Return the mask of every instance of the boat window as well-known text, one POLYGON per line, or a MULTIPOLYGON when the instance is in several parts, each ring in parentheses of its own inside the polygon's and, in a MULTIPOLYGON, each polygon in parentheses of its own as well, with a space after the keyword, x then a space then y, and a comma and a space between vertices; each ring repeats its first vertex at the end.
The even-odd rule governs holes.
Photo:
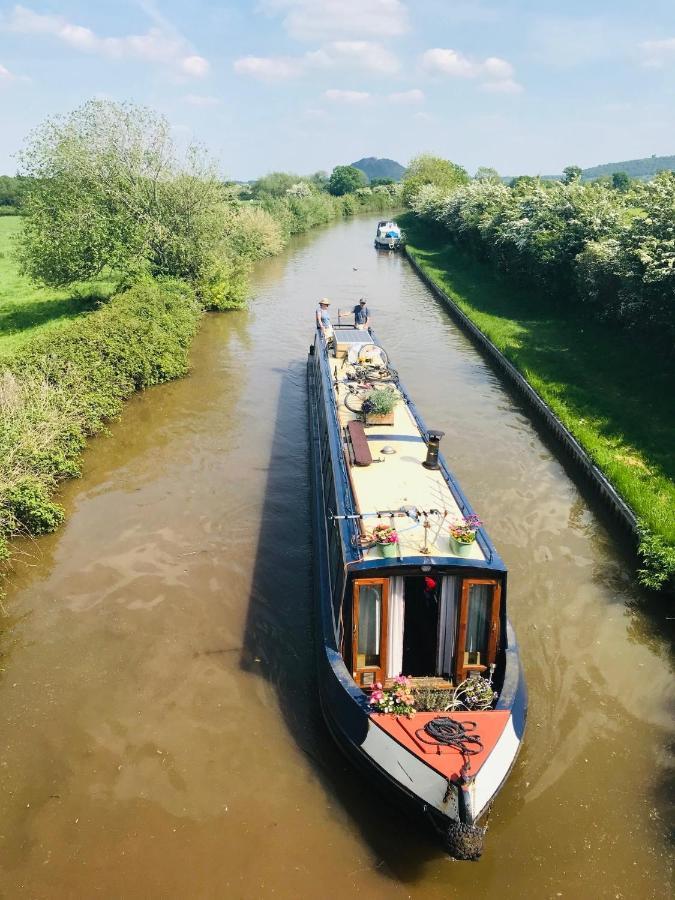
POLYGON ((353 676, 356 682, 362 686, 368 686, 384 680, 386 668, 386 645, 388 602, 388 579, 360 579, 354 582, 353 605, 353 642, 352 646, 353 676))
POLYGON ((382 585, 362 585, 359 592, 359 621, 357 663, 358 668, 375 666, 379 667, 381 661, 380 650, 382 607, 382 585))
POLYGON ((473 672, 483 672, 496 662, 496 656, 499 633, 499 618, 501 589, 498 581, 490 579, 464 579, 462 584, 458 620, 458 633, 455 651, 454 670, 455 682, 461 682, 473 672))
POLYGON ((468 664, 480 664, 485 661, 487 654, 490 620, 490 612, 493 589, 491 585, 474 583, 469 585, 466 649, 468 664))

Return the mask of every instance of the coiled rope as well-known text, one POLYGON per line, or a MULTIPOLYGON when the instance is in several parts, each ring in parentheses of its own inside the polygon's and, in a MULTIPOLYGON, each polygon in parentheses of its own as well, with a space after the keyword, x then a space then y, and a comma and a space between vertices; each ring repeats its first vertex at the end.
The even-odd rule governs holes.
POLYGON ((478 754, 484 747, 479 733, 469 733, 477 727, 475 722, 463 722, 447 717, 438 717, 428 722, 421 728, 416 731, 416 737, 420 742, 428 744, 434 743, 454 747, 461 753, 464 760, 464 765, 462 771, 463 776, 467 773, 470 767, 469 757, 478 754), (432 740, 427 740, 427 736, 432 740))

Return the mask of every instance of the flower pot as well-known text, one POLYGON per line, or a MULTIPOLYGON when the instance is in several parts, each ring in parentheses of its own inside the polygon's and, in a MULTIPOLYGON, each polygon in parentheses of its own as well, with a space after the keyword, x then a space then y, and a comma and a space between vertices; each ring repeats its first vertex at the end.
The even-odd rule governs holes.
POLYGON ((386 557, 398 557, 399 553, 398 546, 398 542, 392 543, 378 543, 377 545, 380 551, 381 556, 386 557))
POLYGON ((365 425, 394 425, 394 412, 392 412, 379 414, 370 412, 365 414, 365 425))
POLYGON ((450 536, 449 538, 450 548, 455 556, 470 556, 472 552, 472 548, 475 543, 475 536, 470 543, 463 543, 450 536))

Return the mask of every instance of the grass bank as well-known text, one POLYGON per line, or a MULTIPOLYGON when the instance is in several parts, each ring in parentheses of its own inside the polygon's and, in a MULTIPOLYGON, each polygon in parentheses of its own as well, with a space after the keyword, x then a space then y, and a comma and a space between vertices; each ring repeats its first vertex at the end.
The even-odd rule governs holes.
POLYGON ((20 274, 18 264, 14 256, 14 239, 22 225, 22 218, 18 216, 1 216, 0 221, 0 359, 8 356, 44 329, 58 327, 84 312, 93 309, 97 302, 110 296, 114 288, 113 278, 103 278, 72 286, 66 290, 38 288, 20 274))
POLYGON ((643 580, 653 586, 675 573, 675 422, 672 399, 675 394, 675 373, 672 359, 655 357, 653 347, 624 332, 582 318, 572 307, 552 308, 550 304, 541 304, 535 293, 510 284, 489 266, 474 259, 451 244, 448 233, 407 214, 399 219, 405 226, 409 249, 423 269, 519 370, 580 443, 634 511, 649 533, 642 538, 642 553, 645 564, 643 580))

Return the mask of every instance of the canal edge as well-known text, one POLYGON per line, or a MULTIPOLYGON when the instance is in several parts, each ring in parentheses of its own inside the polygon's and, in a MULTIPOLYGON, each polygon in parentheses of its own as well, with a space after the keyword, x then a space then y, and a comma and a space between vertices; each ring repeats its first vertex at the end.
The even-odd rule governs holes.
POLYGON ((404 255, 414 271, 438 299, 442 301, 453 318, 524 400, 560 446, 585 476, 596 492, 605 507, 614 517, 637 541, 638 537, 637 516, 569 430, 545 402, 520 372, 482 331, 438 285, 425 271, 408 248, 404 247, 404 255))

